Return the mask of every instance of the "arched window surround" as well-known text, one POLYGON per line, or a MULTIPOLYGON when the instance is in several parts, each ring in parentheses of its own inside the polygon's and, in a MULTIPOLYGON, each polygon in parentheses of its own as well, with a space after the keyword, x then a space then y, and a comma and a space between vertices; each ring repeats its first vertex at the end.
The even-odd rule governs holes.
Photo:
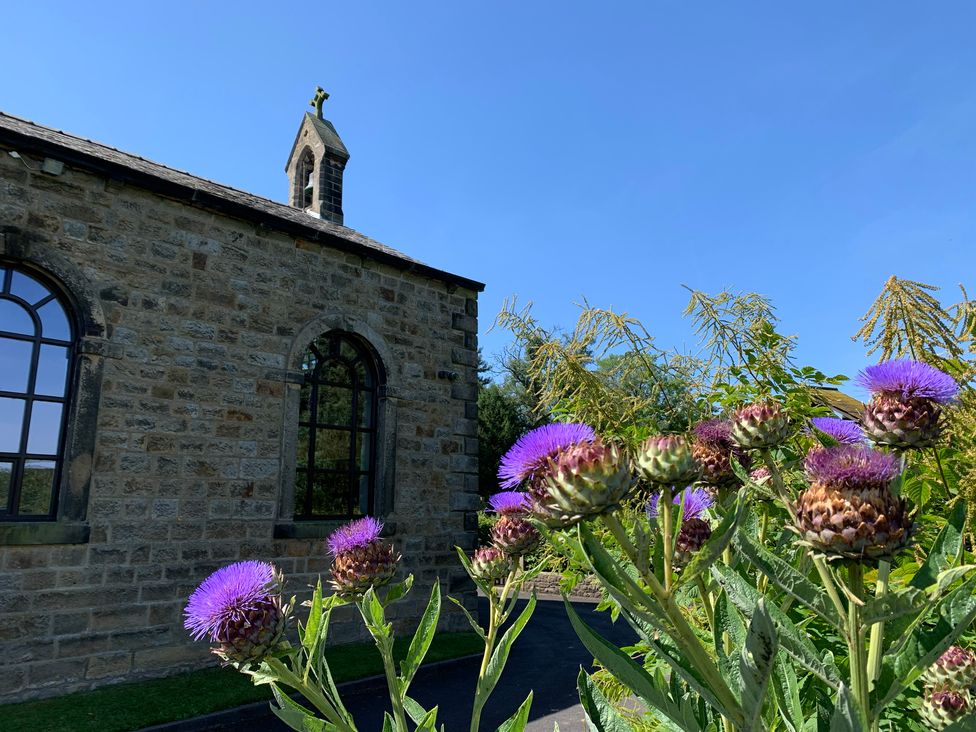
POLYGON ((397 394, 399 389, 396 372, 388 367, 393 361, 391 353, 383 338, 364 322, 353 316, 324 313, 305 325, 294 339, 285 376, 286 386, 283 420, 281 487, 278 516, 274 533, 277 538, 310 538, 325 537, 348 518, 304 519, 297 504, 296 478, 299 473, 299 426, 301 419, 302 386, 306 380, 301 361, 310 344, 317 338, 331 332, 338 332, 353 337, 370 352, 377 369, 375 432, 373 500, 371 515, 383 518, 387 533, 395 532, 395 499, 394 495, 397 394))
POLYGON ((90 528, 86 520, 94 461, 98 407, 105 360, 122 358, 124 348, 105 339, 106 322, 97 293, 89 280, 75 264, 52 248, 46 240, 30 232, 11 226, 0 226, 0 265, 18 268, 55 289, 64 299, 66 311, 73 314, 77 337, 66 422, 60 450, 61 463, 57 504, 51 521, 0 520, 0 545, 28 545, 84 543, 90 539, 90 528))

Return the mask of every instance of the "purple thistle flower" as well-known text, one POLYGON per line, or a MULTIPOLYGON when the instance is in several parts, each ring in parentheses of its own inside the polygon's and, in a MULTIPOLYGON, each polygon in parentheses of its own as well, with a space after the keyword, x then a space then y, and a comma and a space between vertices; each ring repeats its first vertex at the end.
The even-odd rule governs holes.
POLYGON ((516 487, 546 465, 548 460, 556 457, 561 450, 576 443, 592 441, 596 436, 593 428, 581 423, 553 423, 536 428, 521 436, 501 459, 498 474, 501 488, 508 489, 516 487))
POLYGON ((531 508, 532 502, 531 498, 527 493, 515 491, 503 491, 492 495, 489 499, 489 504, 493 512, 503 515, 526 513, 531 508))
POLYGON ((225 639, 227 628, 246 619, 247 613, 260 609, 270 603, 278 593, 276 586, 278 582, 271 564, 258 561, 243 561, 219 569, 202 582, 189 598, 185 611, 184 627, 189 630, 196 641, 208 635, 211 641, 225 639))
POLYGON ((711 419, 696 424, 693 428, 693 432, 699 440, 705 443, 714 445, 725 448, 732 448, 732 439, 731 435, 732 425, 730 420, 724 419, 711 419))
POLYGON ((383 523, 372 517, 366 517, 352 521, 340 527, 329 536, 327 543, 330 554, 337 556, 353 549, 366 546, 378 539, 383 528, 383 523))
POLYGON ((898 472, 897 458, 892 454, 877 451, 865 446, 842 445, 809 452, 805 461, 806 472, 811 481, 843 489, 854 489, 886 486, 898 472))
POLYGON ((874 394, 890 394, 898 396, 903 400, 918 398, 928 399, 938 403, 952 402, 959 390, 957 382, 948 374, 930 365, 916 361, 905 359, 890 361, 867 367, 859 374, 858 382, 874 394))
POLYGON ((839 443, 853 445, 862 444, 865 437, 860 425, 853 421, 831 417, 815 417, 811 419, 813 427, 831 437, 839 443))
MULTIPOLYGON (((713 499, 704 488, 689 487, 673 497, 673 505, 680 505, 684 502, 683 520, 699 518, 703 512, 714 504, 713 499)), ((661 493, 653 493, 650 498, 645 509, 649 519, 654 518, 658 515, 658 505, 661 493)))

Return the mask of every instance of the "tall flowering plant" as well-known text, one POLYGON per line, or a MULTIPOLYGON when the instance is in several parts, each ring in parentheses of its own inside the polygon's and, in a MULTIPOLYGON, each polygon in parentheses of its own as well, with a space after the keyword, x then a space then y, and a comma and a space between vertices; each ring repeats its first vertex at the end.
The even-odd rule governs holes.
MULTIPOLYGON (((962 499, 947 507, 943 528, 923 547, 920 514, 901 491, 903 476, 921 451, 940 439, 942 413, 949 408, 958 388, 950 376, 922 363, 900 361, 866 369, 861 380, 874 394, 859 423, 825 416, 811 420, 766 397, 696 426, 688 434, 650 437, 631 455, 574 425, 563 443, 516 460, 522 449, 515 445, 509 471, 528 490, 537 522, 580 557, 606 590, 613 608, 636 632, 647 655, 638 659, 601 638, 566 604, 568 615, 581 640, 602 666, 644 703, 658 724, 667 729, 702 730, 961 730, 976 728, 971 692, 976 670, 973 653, 957 644, 976 619, 976 569, 963 541, 966 506, 962 499)), ((585 673, 579 681, 580 698, 593 729, 627 729, 625 721, 585 673)))
MULTIPOLYGON (((294 598, 286 602, 283 596, 284 577, 271 564, 257 561, 240 562, 222 568, 206 579, 188 599, 185 625, 196 640, 209 639, 213 652, 227 664, 250 676, 254 684, 269 684, 275 701, 273 713, 292 729, 357 732, 355 721, 343 703, 325 654, 332 611, 343 605, 355 605, 382 658, 392 711, 385 713, 383 732, 436 731, 438 708, 426 709, 408 695, 409 688, 433 641, 441 609, 440 585, 436 581, 404 660, 397 667, 393 653, 393 625, 386 620, 387 609, 410 593, 413 576, 394 584, 400 558, 392 544, 381 537, 383 523, 369 516, 345 524, 328 537, 327 546, 331 558, 331 594, 324 593, 321 579, 315 586, 305 623, 297 623, 299 645, 293 647, 286 635, 286 627, 293 618, 294 598), (311 705, 311 709, 292 698, 289 691, 299 693, 311 705)), ((476 686, 470 731, 478 732, 482 710, 499 679, 516 638, 528 622, 536 603, 533 595, 517 619, 499 638, 499 631, 513 611, 521 586, 530 573, 524 571, 522 557, 533 549, 540 537, 535 528, 524 520, 524 496, 501 493, 491 503, 502 516, 497 525, 494 546, 481 548, 470 558, 459 550, 462 563, 490 601, 489 629, 484 630, 461 603, 453 598, 485 643, 484 658, 476 686), (505 580, 501 590, 496 585, 496 580, 505 580)), ((532 699, 532 693, 501 727, 507 732, 522 732, 527 722, 532 699)))

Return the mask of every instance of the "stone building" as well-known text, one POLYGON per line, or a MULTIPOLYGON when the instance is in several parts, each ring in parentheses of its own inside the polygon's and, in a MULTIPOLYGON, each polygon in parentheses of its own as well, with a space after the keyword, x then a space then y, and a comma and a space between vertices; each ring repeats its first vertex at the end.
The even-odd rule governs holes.
MULTIPOLYGON (((452 547, 474 547, 477 485, 476 407, 478 282, 428 266, 342 225, 342 176, 349 155, 331 123, 321 117, 321 96, 315 113, 305 113, 288 161, 289 205, 283 205, 19 118, 0 114, 0 702, 56 695, 114 682, 173 673, 215 663, 203 643, 191 643, 181 624, 188 593, 211 571, 237 559, 273 560, 288 575, 288 592, 301 594, 329 565, 323 538, 343 520, 366 513, 381 517, 418 584, 396 621, 405 628, 419 614, 433 579, 471 605, 475 598, 452 547)), ((360 624, 343 615, 332 636, 341 640, 362 640, 360 624)), ((466 629, 463 617, 446 602, 444 628, 466 629)))

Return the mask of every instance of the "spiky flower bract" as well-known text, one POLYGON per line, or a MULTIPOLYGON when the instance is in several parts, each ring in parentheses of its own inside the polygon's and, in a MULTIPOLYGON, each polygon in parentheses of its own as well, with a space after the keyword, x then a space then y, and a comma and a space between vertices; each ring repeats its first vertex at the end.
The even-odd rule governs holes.
POLYGON ((724 448, 732 449, 733 444, 731 433, 732 426, 730 420, 717 418, 700 422, 693 427, 693 434, 702 442, 724 448))
POLYGON ((733 440, 743 449, 760 449, 774 447, 784 442, 789 435, 790 429, 789 417, 781 404, 775 401, 763 401, 743 406, 736 410, 732 417, 731 434, 733 440))
MULTIPOLYGON (((705 488, 688 487, 679 493, 673 496, 673 505, 683 505, 683 519, 700 518, 703 513, 714 505, 714 500, 705 488)), ((660 493, 654 493, 649 499, 645 510, 649 519, 658 516, 658 506, 660 499, 660 493)))
POLYGON ((811 481, 837 488, 849 489, 887 486, 898 472, 898 462, 894 455, 877 451, 865 446, 847 446, 843 445, 809 453, 804 463, 807 475, 811 481))
POLYGON ((972 710, 971 695, 968 690, 934 689, 928 689, 923 697, 922 714, 930 729, 938 731, 944 730, 960 720, 968 716, 972 710))
POLYGON ((905 500, 896 498, 888 486, 897 472, 896 457, 861 446, 844 445, 811 451, 806 458, 805 467, 812 484, 798 496, 795 506, 796 530, 807 544, 822 552, 856 560, 886 558, 908 544, 914 525, 905 500))
POLYGON ((732 426, 730 420, 717 418, 700 422, 692 428, 693 436, 692 451, 695 459, 700 465, 702 482, 718 488, 723 488, 735 484, 737 480, 731 461, 735 460, 746 468, 750 463, 749 456, 732 440, 732 426))
POLYGON ((640 472, 644 479, 652 483, 675 485, 683 484, 696 480, 701 472, 701 465, 695 460, 690 442, 685 436, 673 435, 658 435, 647 438, 641 445, 637 455, 637 464, 640 472))
POLYGON ((865 435, 860 425, 850 420, 832 417, 813 417, 811 421, 812 426, 817 430, 827 435, 841 444, 857 445, 864 443, 865 435))
POLYGON ((206 637, 216 644, 212 651, 226 661, 240 663, 257 662, 276 650, 281 643, 289 609, 282 604, 281 590, 282 580, 271 564, 258 561, 243 561, 221 568, 205 579, 189 598, 185 611, 185 626, 196 641, 206 637))
POLYGON ((376 540, 381 534, 383 527, 382 522, 370 516, 352 521, 338 528, 329 536, 327 543, 330 555, 335 556, 359 547, 364 547, 376 540))
POLYGON ((471 571, 475 578, 485 582, 494 582, 507 576, 512 569, 513 565, 512 559, 500 549, 495 547, 480 547, 475 552, 471 560, 471 571))
POLYGON ((488 502, 491 510, 500 515, 525 514, 531 507, 532 501, 530 496, 526 493, 517 491, 502 491, 489 497, 488 502))
POLYGON ((976 684, 976 655, 968 649, 953 645, 948 648, 926 671, 923 675, 923 680, 926 684, 934 687, 958 690, 964 690, 976 684))
POLYGON ((858 382, 873 394, 885 394, 899 397, 904 401, 919 398, 930 400, 942 404, 950 402, 958 395, 959 386, 952 376, 926 363, 906 359, 889 361, 867 367, 859 374, 858 382))
POLYGON ((536 428, 521 436, 501 459, 498 474, 501 487, 505 489, 514 488, 533 477, 539 472, 545 469, 549 460, 555 458, 561 450, 578 443, 592 441, 595 437, 595 431, 584 423, 554 423, 536 428))
POLYGON ((331 566, 332 586, 339 595, 350 597, 364 594, 369 588, 385 585, 395 576, 399 557, 391 543, 379 539, 384 524, 372 517, 365 517, 345 524, 330 535, 327 546, 334 559, 331 566))

